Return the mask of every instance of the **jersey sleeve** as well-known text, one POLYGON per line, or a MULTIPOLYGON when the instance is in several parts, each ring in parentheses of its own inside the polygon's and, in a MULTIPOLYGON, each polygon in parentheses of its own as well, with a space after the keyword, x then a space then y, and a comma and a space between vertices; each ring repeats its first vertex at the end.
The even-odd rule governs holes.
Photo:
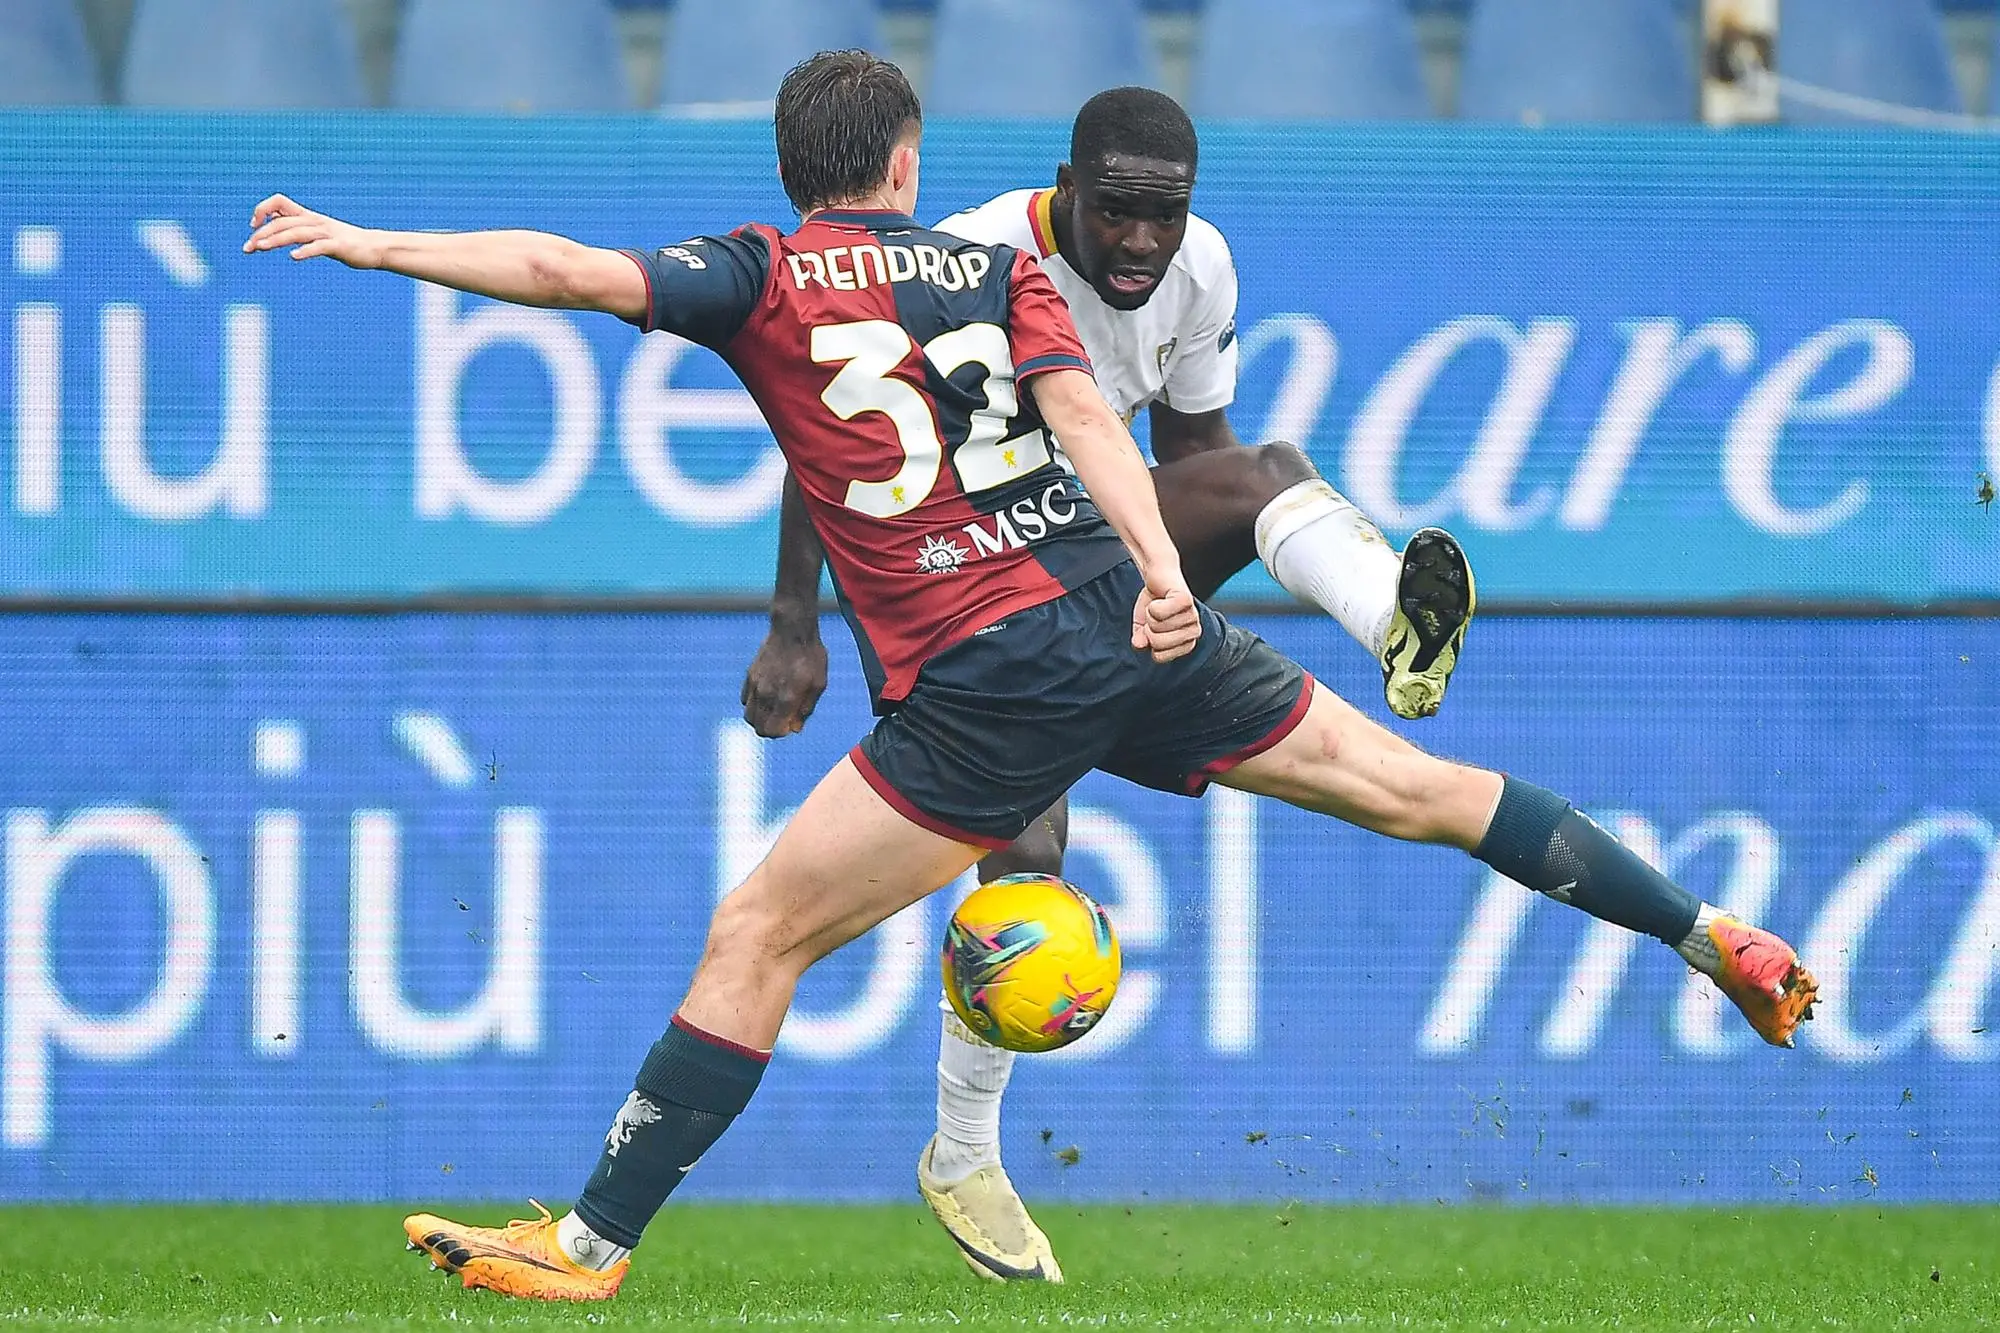
POLYGON ((647 312, 638 325, 645 332, 664 330, 713 349, 720 349, 736 336, 762 297, 770 271, 770 248, 763 238, 748 230, 727 236, 700 237, 652 251, 629 249, 621 251, 640 267, 648 289, 647 312))
POLYGON ((1026 216, 1024 207, 1004 208, 1007 197, 954 214, 937 223, 934 230, 982 245, 1005 244, 1018 247, 1030 239, 1023 221, 1026 216))
POLYGON ((1191 330, 1184 338, 1181 351, 1170 364, 1163 388, 1163 403, 1173 411, 1190 414, 1214 411, 1228 406, 1235 398, 1239 353, 1236 336, 1237 276, 1225 250, 1216 278, 1191 314, 1191 330))
POLYGON ((1028 252, 1016 250, 1009 276, 1008 332, 1017 383, 1053 370, 1074 369, 1090 373, 1092 369, 1067 306, 1037 261, 1028 252))

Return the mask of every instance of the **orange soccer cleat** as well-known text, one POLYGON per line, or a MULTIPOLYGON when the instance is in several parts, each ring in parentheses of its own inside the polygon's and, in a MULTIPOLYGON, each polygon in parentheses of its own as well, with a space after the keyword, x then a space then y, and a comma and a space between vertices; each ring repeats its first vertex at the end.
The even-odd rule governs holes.
POLYGON ((1706 931, 1720 958, 1720 966, 1711 979, 1736 1006, 1765 1041, 1775 1046, 1792 1047, 1799 1022, 1810 1019, 1819 986, 1810 973, 1800 964, 1796 952, 1777 935, 1723 915, 1710 924, 1706 931))
POLYGON ((557 1238, 557 1224, 546 1208, 531 1199, 539 1218, 512 1221, 504 1228, 472 1227, 430 1214, 411 1214, 404 1223, 409 1249, 427 1252, 435 1267, 460 1275, 465 1289, 484 1288, 518 1299, 549 1301, 607 1300, 616 1294, 629 1268, 629 1257, 602 1271, 579 1265, 563 1252, 557 1238))

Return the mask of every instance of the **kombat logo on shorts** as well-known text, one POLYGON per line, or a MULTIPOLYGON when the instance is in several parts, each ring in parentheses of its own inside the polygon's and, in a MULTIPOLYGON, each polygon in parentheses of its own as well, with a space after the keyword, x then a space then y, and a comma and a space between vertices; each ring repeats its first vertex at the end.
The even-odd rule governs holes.
POLYGON ((1030 545, 1073 523, 1077 516, 1076 498, 1066 479, 1053 482, 1039 492, 958 529, 971 546, 962 545, 958 535, 935 534, 926 537, 913 558, 917 569, 926 574, 953 574, 971 560, 1030 545))

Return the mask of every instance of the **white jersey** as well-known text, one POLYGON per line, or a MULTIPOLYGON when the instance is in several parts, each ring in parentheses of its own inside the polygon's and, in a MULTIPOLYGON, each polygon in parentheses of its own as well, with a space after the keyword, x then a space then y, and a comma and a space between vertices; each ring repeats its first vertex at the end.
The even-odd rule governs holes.
POLYGON ((1113 309, 1057 252, 1050 212, 1054 189, 1014 191, 937 223, 935 229, 983 244, 1006 244, 1034 254, 1067 304, 1105 399, 1129 423, 1141 409, 1155 402, 1189 415, 1229 406, 1234 397, 1238 360, 1234 323, 1238 282, 1226 241, 1215 226, 1190 213, 1182 246, 1145 306, 1129 311, 1113 309))

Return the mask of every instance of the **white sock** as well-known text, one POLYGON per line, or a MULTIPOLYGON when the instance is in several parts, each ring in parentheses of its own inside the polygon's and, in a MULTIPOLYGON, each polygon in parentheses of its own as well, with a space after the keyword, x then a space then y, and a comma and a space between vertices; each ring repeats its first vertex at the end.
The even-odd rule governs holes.
POLYGON ((1255 540, 1259 555, 1275 580, 1298 599, 1321 608, 1373 655, 1379 657, 1393 612, 1401 573, 1401 558, 1376 525, 1321 478, 1296 483, 1269 502, 1255 520, 1255 540))
POLYGON ((1695 969, 1709 976, 1715 975, 1721 968, 1721 957, 1707 932, 1710 925, 1725 913, 1718 908, 1704 901, 1689 935, 1674 949, 1695 969))
POLYGON ((1016 1055, 985 1042, 972 1033, 945 1004, 937 1072, 937 1139, 930 1165, 931 1174, 947 1184, 962 1181, 981 1167, 1000 1163, 999 1132, 1000 1107, 1016 1055))
POLYGON ((564 1253, 582 1267, 598 1270, 607 1269, 629 1255, 630 1249, 616 1245, 596 1233, 572 1210, 557 1222, 557 1237, 564 1253))

